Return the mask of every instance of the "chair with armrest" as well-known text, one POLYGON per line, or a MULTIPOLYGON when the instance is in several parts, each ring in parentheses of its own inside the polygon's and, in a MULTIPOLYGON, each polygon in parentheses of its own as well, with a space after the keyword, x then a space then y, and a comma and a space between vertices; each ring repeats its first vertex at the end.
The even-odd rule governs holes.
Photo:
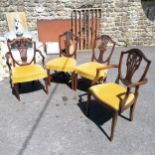
POLYGON ((71 86, 76 90, 78 85, 78 75, 91 81, 92 81, 91 84, 92 85, 102 81, 103 79, 105 82, 107 75, 107 69, 100 69, 99 71, 99 68, 104 67, 109 64, 110 64, 111 57, 114 51, 116 43, 112 40, 110 36, 106 35, 101 35, 95 39, 92 51, 92 57, 91 61, 80 65, 76 67, 72 76, 73 80, 73 84, 75 85, 71 86), (109 43, 113 45, 111 47, 107 47, 109 43), (98 53, 98 57, 97 55, 98 53), (108 48, 110 49, 107 49, 108 48))
POLYGON ((78 39, 77 38, 71 31, 68 31, 59 36, 59 46, 60 50, 59 57, 51 60, 46 63, 46 67, 48 72, 48 84, 52 83, 51 82, 52 76, 51 78, 50 72, 51 70, 61 72, 68 73, 72 73, 76 65, 76 59, 77 43, 78 39))
POLYGON ((133 120, 133 116, 137 99, 139 94, 139 87, 147 82, 146 75, 148 71, 151 61, 147 59, 144 55, 141 50, 137 49, 132 49, 125 52, 122 52, 120 58, 119 65, 108 65, 107 67, 103 67, 104 69, 117 68, 118 68, 118 75, 115 83, 110 83, 100 84, 93 86, 89 88, 88 99, 87 113, 89 116, 89 112, 90 108, 89 103, 91 99, 91 95, 102 105, 106 107, 112 111, 112 119, 111 134, 110 139, 112 140, 113 138, 118 114, 120 114, 127 109, 130 108, 130 120, 133 120), (122 63, 125 62, 125 57, 126 59, 126 67, 123 71, 126 70, 126 72, 125 77, 122 73, 122 69, 125 65, 125 64, 122 63), (138 82, 131 82, 136 79, 137 78, 138 78, 138 82), (142 61, 146 65, 142 66, 142 61), (137 70, 138 74, 136 75, 135 73, 137 70), (119 83, 121 82, 124 86, 123 86, 119 83), (141 67, 141 73, 139 73, 141 67))
POLYGON ((46 90, 47 94, 48 92, 47 73, 45 69, 38 64, 36 64, 36 53, 38 52, 42 57, 42 62, 44 66, 44 57, 40 51, 36 49, 36 45, 35 42, 32 41, 32 39, 26 38, 17 38, 10 42, 8 42, 8 46, 9 52, 6 54, 7 62, 10 72, 10 79, 11 87, 13 84, 15 92, 18 99, 19 101, 20 99, 18 87, 18 84, 43 79, 45 80, 46 90), (17 52, 18 50, 19 55, 15 57, 14 52, 18 53, 17 52), (28 53, 30 53, 31 57, 27 58, 28 53), (20 56, 20 61, 19 59, 20 56))

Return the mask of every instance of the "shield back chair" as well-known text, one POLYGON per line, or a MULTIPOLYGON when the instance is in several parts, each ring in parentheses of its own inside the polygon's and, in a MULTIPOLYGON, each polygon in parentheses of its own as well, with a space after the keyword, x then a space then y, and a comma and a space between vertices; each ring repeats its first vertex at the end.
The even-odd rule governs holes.
POLYGON ((78 75, 91 81, 91 85, 95 84, 99 82, 105 81, 107 76, 107 69, 99 70, 99 68, 104 67, 109 64, 110 64, 111 57, 114 51, 116 43, 112 40, 110 36, 106 35, 101 35, 95 39, 92 51, 92 56, 91 61, 80 65, 76 67, 74 72, 72 76, 73 80, 72 84, 75 84, 71 87, 73 87, 75 91, 76 90, 78 86, 78 75), (107 50, 108 43, 109 45, 111 44, 112 46, 107 50))
POLYGON ((91 99, 91 95, 102 105, 106 107, 112 111, 112 122, 110 139, 112 140, 114 135, 114 132, 118 115, 119 114, 120 114, 127 109, 130 108, 130 112, 129 116, 131 121, 133 120, 133 116, 137 99, 139 94, 139 87, 147 82, 146 75, 148 71, 151 61, 147 59, 144 55, 141 50, 137 49, 132 49, 121 53, 119 64, 120 65, 108 65, 107 67, 103 67, 104 69, 108 68, 108 69, 117 67, 118 69, 118 75, 116 80, 115 83, 110 83, 100 84, 93 86, 89 88, 88 98, 87 113, 89 117, 89 112, 90 108, 89 103, 91 99), (126 59, 126 65, 124 64, 126 59))
POLYGON ((44 66, 44 57, 40 51, 36 49, 36 45, 35 42, 32 41, 32 39, 26 38, 17 38, 10 42, 8 42, 8 47, 9 51, 6 55, 7 61, 7 63, 9 67, 10 73, 10 79, 11 87, 14 86, 15 93, 19 101, 20 99, 18 87, 18 83, 19 84, 27 82, 33 82, 37 80, 44 79, 45 81, 45 88, 47 94, 48 92, 48 88, 47 73, 45 69, 38 64, 36 64, 36 53, 38 52, 42 57, 42 62, 44 66), (17 52, 18 50, 19 54, 19 57, 17 61, 17 54, 15 58, 14 52, 16 51, 17 52), (29 52, 29 59, 27 56, 29 52))
POLYGON ((55 71, 67 73, 72 73, 75 68, 76 64, 76 59, 77 43, 78 39, 71 31, 67 31, 59 36, 59 46, 60 50, 59 57, 51 60, 46 63, 46 66, 48 74, 48 84, 50 85, 52 78, 50 74, 50 70, 55 71))

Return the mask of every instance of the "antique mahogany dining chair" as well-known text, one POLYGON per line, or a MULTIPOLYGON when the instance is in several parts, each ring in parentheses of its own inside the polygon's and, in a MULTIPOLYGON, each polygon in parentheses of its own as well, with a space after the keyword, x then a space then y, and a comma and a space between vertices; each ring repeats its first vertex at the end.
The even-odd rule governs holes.
POLYGON ((46 66, 48 74, 48 84, 50 85, 52 77, 51 78, 50 71, 55 71, 67 73, 72 73, 76 65, 76 58, 77 44, 78 38, 70 31, 66 31, 66 32, 60 35, 59 38, 59 46, 60 50, 59 57, 51 60, 46 63, 46 66))
POLYGON ((78 85, 78 75, 91 81, 91 85, 95 84, 104 80, 105 82, 107 75, 107 69, 101 69, 99 68, 104 67, 110 63, 111 57, 114 51, 116 43, 112 40, 110 36, 106 35, 101 35, 95 39, 92 51, 92 56, 91 61, 80 65, 76 67, 73 74, 72 75, 73 83, 72 81, 73 86, 72 86, 74 90, 76 90, 78 85), (109 43, 113 45, 111 47, 107 47, 109 43), (110 49, 107 49, 108 48, 110 49))
POLYGON ((89 112, 90 108, 89 103, 91 99, 91 95, 102 105, 108 108, 112 111, 112 119, 111 134, 110 138, 112 141, 114 134, 114 132, 118 115, 128 108, 130 108, 130 119, 132 122, 136 103, 139 93, 139 87, 147 82, 146 75, 148 71, 151 61, 147 59, 144 55, 141 50, 137 49, 131 49, 129 50, 121 53, 119 64, 120 65, 110 65, 106 67, 102 67, 105 69, 107 68, 109 69, 115 67, 119 68, 118 69, 118 75, 115 83, 110 83, 100 84, 93 86, 89 88, 88 99, 87 113, 89 116, 89 112), (124 64, 125 62, 126 60, 126 65, 124 64), (134 81, 139 81, 137 82, 132 82, 134 81), (124 72, 125 74, 122 73, 124 72))
POLYGON ((36 52, 37 52, 41 55, 43 59, 42 60, 43 66, 44 64, 44 57, 40 51, 36 49, 36 45, 35 42, 32 41, 32 39, 26 38, 18 38, 8 43, 9 52, 6 55, 7 61, 8 67, 9 65, 10 75, 10 79, 11 87, 14 86, 15 93, 19 101, 20 99, 18 87, 18 83, 19 84, 32 81, 33 82, 37 80, 44 79, 45 81, 46 89, 45 89, 47 94, 48 92, 47 73, 45 69, 38 64, 36 64, 36 52), (15 52, 17 53, 18 51, 18 59, 16 53, 16 58, 14 54, 15 52), (29 53, 29 58, 28 56, 29 53))

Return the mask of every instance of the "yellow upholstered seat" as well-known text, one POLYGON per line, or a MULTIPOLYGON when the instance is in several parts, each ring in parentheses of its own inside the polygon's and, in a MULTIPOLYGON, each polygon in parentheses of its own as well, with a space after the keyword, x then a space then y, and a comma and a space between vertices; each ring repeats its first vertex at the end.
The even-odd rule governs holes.
MULTIPOLYGON (((81 65, 80 65, 75 68, 75 73, 76 73, 85 78, 90 80, 94 80, 96 77, 98 67, 99 68, 107 66, 105 65, 94 61, 92 62, 85 63, 81 65)), ((107 75, 107 71, 109 70, 104 70, 100 71, 100 72, 97 78, 97 79, 101 78, 105 78, 107 75)))
POLYGON ((60 71, 67 72, 71 72, 75 69, 76 61, 74 58, 68 57, 58 57, 60 58, 56 58, 52 60, 51 59, 48 63, 47 61, 46 68, 50 70, 60 71))
MULTIPOLYGON (((115 110, 117 111, 119 110, 121 101, 125 98, 125 95, 127 91, 127 89, 115 83, 107 83, 105 84, 101 84, 93 86, 90 88, 90 92, 99 100, 100 100, 102 104, 103 103, 109 106, 115 110)), ((130 93, 126 102, 125 105, 126 106, 134 100, 134 98, 135 98, 133 93, 130 93)))
POLYGON ((26 82, 33 81, 45 78, 47 78, 47 73, 40 65, 36 64, 30 64, 32 65, 20 66, 14 67, 12 70, 12 82, 15 83, 21 83, 26 82))

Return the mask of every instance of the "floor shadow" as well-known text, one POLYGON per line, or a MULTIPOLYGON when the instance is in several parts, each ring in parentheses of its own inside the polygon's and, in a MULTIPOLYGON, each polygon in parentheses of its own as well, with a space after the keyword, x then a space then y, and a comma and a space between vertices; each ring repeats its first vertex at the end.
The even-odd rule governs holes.
POLYGON ((69 82, 71 77, 70 74, 62 72, 53 72, 55 73, 51 74, 52 80, 51 82, 60 83, 64 83, 68 84, 68 82, 69 82))
POLYGON ((51 102, 50 102, 56 90, 58 85, 54 85, 56 86, 54 87, 52 92, 50 93, 49 97, 45 103, 42 109, 38 115, 38 116, 35 122, 30 130, 29 134, 28 135, 23 143, 21 148, 17 154, 18 155, 23 155, 30 142, 31 138, 32 140, 33 135, 39 124, 46 110, 51 102))
MULTIPOLYGON (((19 94, 29 93, 32 92, 37 91, 42 89, 43 90, 46 92, 44 85, 39 81, 35 81, 33 82, 28 82, 20 84, 19 85, 19 94)), ((12 90, 12 94, 16 96, 15 94, 15 90, 13 88, 12 90)))
MULTIPOLYGON (((71 75, 69 73, 59 72, 53 72, 55 73, 51 74, 52 80, 51 78, 51 82, 64 84, 68 85, 68 87, 72 88, 71 81, 71 75)), ((87 80, 89 79, 80 78, 79 80, 78 78, 78 85, 77 89, 87 92, 88 89, 91 85, 91 81, 87 80)))
POLYGON ((131 119, 126 116, 122 114, 119 114, 120 117, 126 120, 131 121, 131 119))
POLYGON ((87 79, 83 78, 79 78, 81 79, 78 79, 78 82, 77 89, 87 92, 89 88, 91 85, 91 81, 87 79))
POLYGON ((55 73, 51 74, 52 80, 51 78, 51 82, 63 84, 65 84, 70 88, 72 89, 71 79, 71 75, 69 73, 61 72, 53 72, 55 73))
POLYGON ((96 124, 97 126, 110 141, 110 136, 105 131, 102 127, 102 125, 108 121, 112 118, 112 114, 111 111, 110 111, 102 106, 102 105, 97 102, 98 101, 92 100, 89 104, 90 111, 89 116, 89 118, 86 114, 86 107, 88 102, 87 101, 83 101, 81 97, 80 96, 78 105, 83 114, 96 124))

